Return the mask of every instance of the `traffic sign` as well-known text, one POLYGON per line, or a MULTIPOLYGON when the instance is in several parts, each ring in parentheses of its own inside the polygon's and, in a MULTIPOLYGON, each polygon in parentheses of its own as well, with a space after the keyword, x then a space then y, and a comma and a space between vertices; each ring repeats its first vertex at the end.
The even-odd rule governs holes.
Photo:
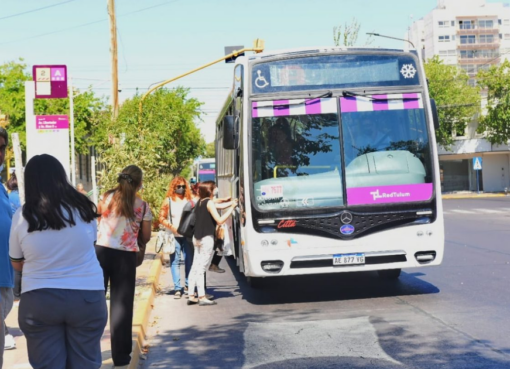
POLYGON ((473 170, 482 170, 482 158, 480 157, 474 157, 473 160, 473 170))
POLYGON ((33 65, 33 79, 35 82, 36 93, 35 98, 68 98, 67 83, 67 67, 64 65, 33 65))

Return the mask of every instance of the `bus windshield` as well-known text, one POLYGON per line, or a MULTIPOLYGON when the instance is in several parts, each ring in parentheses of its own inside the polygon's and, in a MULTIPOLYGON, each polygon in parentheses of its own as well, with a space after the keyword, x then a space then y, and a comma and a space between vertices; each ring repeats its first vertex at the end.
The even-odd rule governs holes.
POLYGON ((252 171, 256 206, 262 210, 277 210, 405 202, 428 201, 432 195, 432 167, 427 124, 420 94, 394 94, 390 95, 340 97, 341 114, 339 119, 336 98, 266 101, 252 103, 252 171), (342 150, 345 167, 345 182, 342 176, 342 150), (343 195, 344 182, 346 186, 347 200, 343 195), (340 121, 343 141, 340 135, 340 121))
POLYGON ((343 131, 345 167, 348 205, 354 205, 422 201, 429 200, 432 195, 432 169, 428 130, 421 94, 394 94, 390 95, 356 96, 340 98, 342 127, 343 131))
POLYGON ((216 181, 215 176, 215 167, 216 167, 215 163, 211 163, 203 162, 202 163, 198 163, 198 182, 211 181, 216 181))
POLYGON ((267 210, 271 209, 339 206, 343 205, 342 174, 340 159, 339 127, 336 98, 259 102, 253 102, 252 127, 253 177, 256 203, 259 208, 267 210))

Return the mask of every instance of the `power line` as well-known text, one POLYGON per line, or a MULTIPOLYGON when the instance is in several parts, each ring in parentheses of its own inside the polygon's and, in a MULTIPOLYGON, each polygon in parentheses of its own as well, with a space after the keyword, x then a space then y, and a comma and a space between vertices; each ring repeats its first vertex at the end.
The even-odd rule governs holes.
POLYGON ((50 8, 66 4, 77 0, 69 0, 63 2, 47 6, 23 12, 10 15, 2 17, 0 17, 0 20, 8 19, 11 18, 27 14, 50 8))
MULTIPOLYGON (((42 37, 75 29, 95 24, 104 22, 108 19, 102 19, 70 27, 42 34, 32 36, 20 39, 5 42, 1 42, 0 45, 2 45, 20 42, 42 37)), ((173 3, 180 1, 181 0, 175 0, 171 1, 168 1, 164 3, 154 5, 149 7, 143 8, 118 16, 117 18, 134 14, 161 6, 167 5, 173 3)), ((68 0, 71 1, 77 1, 75 0, 68 0)))

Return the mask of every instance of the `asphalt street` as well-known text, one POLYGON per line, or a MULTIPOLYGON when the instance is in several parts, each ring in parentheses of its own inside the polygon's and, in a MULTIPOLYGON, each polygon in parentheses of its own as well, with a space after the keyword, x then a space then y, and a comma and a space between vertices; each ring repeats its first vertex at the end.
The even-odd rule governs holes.
POLYGON ((306 368, 510 368, 510 297, 509 293, 510 261, 509 233, 510 229, 510 198, 445 200, 446 250, 443 264, 439 267, 404 270, 398 282, 380 280, 376 273, 353 273, 282 278, 271 281, 260 290, 251 290, 242 274, 237 271, 233 260, 223 260, 221 266, 227 270, 225 274, 208 273, 209 292, 215 295, 219 305, 210 307, 187 306, 185 298, 178 300, 164 293, 172 287, 171 276, 167 267, 161 278, 163 292, 157 297, 149 331, 149 352, 143 368, 255 368, 259 369, 306 368))

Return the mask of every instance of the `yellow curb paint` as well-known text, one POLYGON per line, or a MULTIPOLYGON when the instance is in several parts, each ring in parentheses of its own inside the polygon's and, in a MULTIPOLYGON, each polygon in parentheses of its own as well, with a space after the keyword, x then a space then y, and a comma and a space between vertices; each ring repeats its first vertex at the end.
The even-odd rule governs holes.
POLYGON ((502 197, 506 197, 506 195, 504 194, 483 194, 477 195, 479 194, 474 194, 472 195, 442 195, 442 199, 459 199, 478 198, 489 198, 502 197))

